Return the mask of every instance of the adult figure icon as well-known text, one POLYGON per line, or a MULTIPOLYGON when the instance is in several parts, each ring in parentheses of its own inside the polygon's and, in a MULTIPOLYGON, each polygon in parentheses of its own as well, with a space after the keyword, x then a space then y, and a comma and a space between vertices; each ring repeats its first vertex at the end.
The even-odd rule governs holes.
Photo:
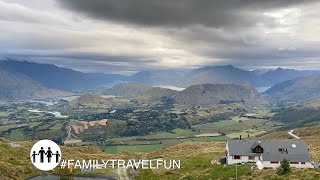
POLYGON ((51 163, 51 159, 53 154, 50 147, 48 147, 48 151, 44 154, 46 155, 48 159, 48 163, 51 163))
POLYGON ((46 152, 45 152, 43 147, 42 146, 38 154, 39 156, 40 154, 40 163, 43 163, 44 161, 44 155, 46 155, 46 152))

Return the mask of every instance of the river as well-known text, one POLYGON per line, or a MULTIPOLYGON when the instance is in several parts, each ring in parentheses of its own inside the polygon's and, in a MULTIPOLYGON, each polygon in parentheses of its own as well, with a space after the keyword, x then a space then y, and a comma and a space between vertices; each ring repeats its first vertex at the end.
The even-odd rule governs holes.
POLYGON ((40 111, 36 109, 31 109, 33 110, 28 110, 29 112, 38 113, 46 113, 54 115, 56 118, 68 118, 68 116, 63 115, 62 116, 60 112, 54 111, 53 112, 49 111, 40 111))

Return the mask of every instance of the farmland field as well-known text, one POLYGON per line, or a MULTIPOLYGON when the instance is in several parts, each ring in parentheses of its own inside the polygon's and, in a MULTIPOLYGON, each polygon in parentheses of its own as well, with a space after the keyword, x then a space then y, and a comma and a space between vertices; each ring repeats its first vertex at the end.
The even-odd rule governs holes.
POLYGON ((139 145, 121 146, 122 145, 116 146, 109 146, 105 147, 104 151, 107 153, 114 154, 116 154, 120 152, 128 152, 132 153, 139 152, 151 152, 157 150, 165 148, 163 144, 159 144, 155 145, 153 144, 151 145, 139 145))
POLYGON ((248 129, 246 130, 245 130, 238 132, 229 134, 226 136, 232 139, 233 138, 237 138, 241 136, 243 138, 250 136, 248 137, 250 137, 262 134, 266 132, 267 131, 262 130, 248 129))
POLYGON ((157 150, 170 147, 181 143, 188 142, 203 142, 222 141, 226 141, 233 138, 237 138, 241 135, 243 138, 252 137, 265 133, 270 130, 277 128, 281 124, 276 122, 272 122, 268 120, 260 119, 253 119, 242 117, 235 116, 229 119, 231 120, 223 120, 218 122, 199 125, 192 126, 192 129, 189 130, 185 129, 175 129, 169 132, 165 132, 155 133, 143 136, 126 137, 118 138, 113 138, 111 146, 106 145, 104 148, 105 152, 112 153, 119 153, 125 151, 130 153, 139 152, 150 152, 154 150, 157 150), (226 134, 219 134, 224 133, 226 134))

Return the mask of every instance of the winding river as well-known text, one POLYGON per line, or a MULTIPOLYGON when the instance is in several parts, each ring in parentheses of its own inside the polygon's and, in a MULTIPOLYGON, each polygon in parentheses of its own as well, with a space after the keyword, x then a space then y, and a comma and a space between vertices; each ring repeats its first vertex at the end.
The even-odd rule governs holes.
POLYGON ((53 112, 49 111, 40 111, 36 109, 31 109, 33 110, 28 110, 29 112, 36 113, 46 113, 54 115, 56 118, 68 118, 68 116, 63 115, 62 116, 60 112, 54 111, 53 112))

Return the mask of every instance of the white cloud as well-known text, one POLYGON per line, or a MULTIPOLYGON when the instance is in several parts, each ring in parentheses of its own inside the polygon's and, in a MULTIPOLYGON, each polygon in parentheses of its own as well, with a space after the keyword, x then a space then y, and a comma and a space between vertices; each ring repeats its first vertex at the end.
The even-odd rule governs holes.
POLYGON ((316 3, 279 9, 273 9, 267 12, 263 12, 258 10, 244 13, 249 16, 261 17, 261 20, 246 27, 237 27, 236 29, 226 26, 220 28, 200 25, 189 25, 181 27, 168 26, 150 26, 112 21, 107 19, 96 19, 65 9, 59 4, 52 0, 36 1, 31 0, 5 1, 0 1, 0 57, 17 57, 47 63, 52 63, 85 71, 94 71, 105 72, 110 71, 109 67, 113 67, 112 72, 122 72, 135 71, 147 68, 163 68, 168 67, 172 68, 195 67, 211 64, 212 65, 231 64, 250 67, 267 66, 290 66, 303 69, 309 61, 313 66, 319 59, 320 25, 317 19, 320 15, 320 3, 316 3))

